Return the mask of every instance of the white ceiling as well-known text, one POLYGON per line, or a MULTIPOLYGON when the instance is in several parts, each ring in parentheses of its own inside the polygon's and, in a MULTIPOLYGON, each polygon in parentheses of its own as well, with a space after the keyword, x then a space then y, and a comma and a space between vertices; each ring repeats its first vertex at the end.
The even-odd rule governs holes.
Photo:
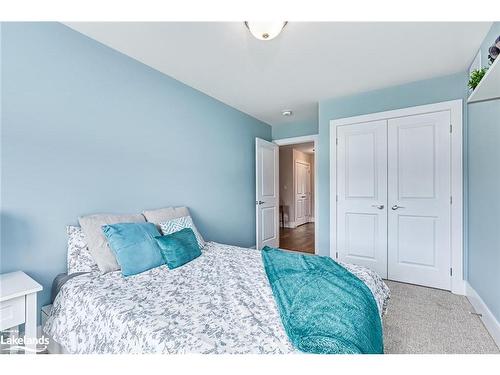
POLYGON ((190 22, 130 23, 122 22, 104 23, 93 22, 89 23, 66 23, 72 28, 215 98, 272 125, 281 123, 317 120, 317 101, 463 71, 467 69, 492 23, 362 23, 344 22, 312 23, 290 22, 276 39, 269 41, 259 41, 252 37, 242 22, 190 22), (283 117, 280 112, 290 108, 295 114, 290 117, 283 117))

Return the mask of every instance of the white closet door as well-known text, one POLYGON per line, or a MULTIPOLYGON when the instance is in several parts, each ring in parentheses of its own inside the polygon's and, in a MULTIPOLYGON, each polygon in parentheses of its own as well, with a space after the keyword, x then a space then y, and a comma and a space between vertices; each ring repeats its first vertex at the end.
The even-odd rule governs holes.
POLYGON ((338 258, 342 261, 369 267, 383 277, 387 277, 387 145, 387 120, 341 126, 337 128, 337 245, 338 258))
POLYGON ((450 115, 448 111, 388 119, 388 205, 388 279, 450 290, 451 285, 450 270, 451 257, 450 198, 450 115))

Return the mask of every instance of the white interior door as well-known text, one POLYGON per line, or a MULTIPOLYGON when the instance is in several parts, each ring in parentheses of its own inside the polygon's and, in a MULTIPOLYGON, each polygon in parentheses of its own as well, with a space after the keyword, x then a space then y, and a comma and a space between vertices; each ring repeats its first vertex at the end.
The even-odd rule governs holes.
POLYGON ((387 121, 383 120, 342 126, 337 127, 337 197, 333 197, 337 202, 337 248, 338 258, 343 261, 369 267, 383 277, 387 277, 387 126, 387 121))
POLYGON ((256 248, 261 250, 264 246, 279 247, 279 148, 276 144, 257 138, 256 139, 256 248))
POLYGON ((390 206, 388 221, 388 279, 445 289, 451 289, 450 266, 451 262, 450 191, 450 157, 451 138, 449 129, 450 119, 450 111, 444 111, 392 119, 388 120, 388 202, 390 206))
POLYGON ((309 197, 310 193, 310 165, 307 163, 302 161, 296 160, 295 163, 295 169, 294 173, 295 179, 295 225, 298 226, 304 224, 308 221, 308 217, 310 213, 309 205, 310 199, 309 197))

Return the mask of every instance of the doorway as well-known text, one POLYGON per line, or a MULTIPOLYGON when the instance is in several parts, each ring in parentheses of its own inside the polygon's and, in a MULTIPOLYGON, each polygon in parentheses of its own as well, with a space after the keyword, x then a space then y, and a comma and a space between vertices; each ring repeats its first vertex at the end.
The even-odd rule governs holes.
POLYGON ((312 140, 308 142, 283 145, 279 147, 279 222, 280 226, 279 237, 279 244, 280 248, 288 250, 305 252, 314 254, 316 246, 315 241, 315 215, 314 204, 315 196, 314 192, 315 182, 315 144, 312 140))
POLYGON ((257 137, 255 142, 256 198, 255 202, 256 208, 256 248, 261 249, 266 246, 273 247, 281 247, 289 250, 304 251, 314 254, 318 253, 318 235, 319 219, 317 215, 319 206, 318 187, 315 179, 318 175, 315 154, 318 144, 318 135, 305 136, 281 139, 271 142, 257 137), (287 208, 282 198, 280 200, 280 186, 279 175, 281 174, 279 156, 281 146, 290 146, 292 156, 289 165, 283 169, 292 175, 297 167, 299 177, 297 187, 293 180, 287 187, 288 192, 291 192, 290 203, 287 208), (301 159, 294 163, 293 154, 294 147, 298 151, 308 153, 313 155, 301 159), (298 208, 295 207, 294 201, 298 201, 298 208), (297 210, 299 220, 296 219, 297 210), (280 233, 282 238, 280 244, 280 233), (312 176, 309 180, 308 175, 312 176))

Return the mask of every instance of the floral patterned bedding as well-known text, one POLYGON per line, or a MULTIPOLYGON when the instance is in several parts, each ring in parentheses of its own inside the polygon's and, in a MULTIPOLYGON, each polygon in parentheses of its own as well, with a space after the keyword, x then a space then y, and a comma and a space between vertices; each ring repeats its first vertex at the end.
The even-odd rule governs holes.
MULTIPOLYGON (((204 247, 202 256, 179 268, 171 270, 163 266, 126 278, 118 271, 102 275, 96 271, 73 278, 64 285, 56 298, 50 315, 44 327, 44 332, 71 353, 291 353, 296 351, 289 341, 282 324, 262 262, 260 251, 210 242, 204 247)), ((382 315, 389 296, 389 290, 379 276, 366 268, 342 264, 365 282, 372 292, 382 315)))

